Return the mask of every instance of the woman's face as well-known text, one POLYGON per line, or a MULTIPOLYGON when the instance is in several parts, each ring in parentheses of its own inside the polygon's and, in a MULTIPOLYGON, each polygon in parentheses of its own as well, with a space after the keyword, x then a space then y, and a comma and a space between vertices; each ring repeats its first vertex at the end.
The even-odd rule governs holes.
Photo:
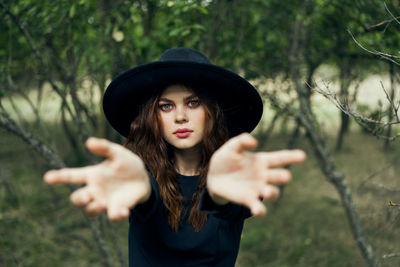
POLYGON ((190 88, 182 85, 171 85, 166 88, 161 95, 158 104, 158 112, 159 112, 162 129, 163 137, 169 144, 178 149, 188 149, 193 148, 199 144, 202 140, 204 135, 205 121, 205 110, 198 97, 190 88))

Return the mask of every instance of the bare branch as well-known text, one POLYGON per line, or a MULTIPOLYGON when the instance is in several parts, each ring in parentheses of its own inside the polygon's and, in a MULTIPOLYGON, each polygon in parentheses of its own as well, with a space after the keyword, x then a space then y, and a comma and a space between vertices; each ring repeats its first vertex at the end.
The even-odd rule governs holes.
POLYGON ((396 21, 399 25, 400 23, 400 21, 398 20, 400 17, 395 17, 390 10, 387 5, 385 1, 384 3, 385 9, 386 9, 388 13, 392 16, 392 22, 393 20, 396 21))
POLYGON ((41 63, 42 64, 44 65, 43 59, 40 52, 36 47, 31 37, 29 32, 26 29, 23 23, 21 23, 18 17, 13 13, 11 11, 4 3, 3 1, 0 1, 0 5, 2 6, 5 11, 12 19, 23 34, 28 43, 35 55, 41 63))
MULTIPOLYGON (((356 122, 369 131, 375 136, 382 139, 386 139, 392 141, 399 137, 398 135, 392 136, 386 136, 378 134, 379 131, 391 125, 400 124, 400 120, 389 121, 383 122, 385 121, 378 120, 363 116, 350 108, 347 101, 341 101, 337 95, 337 94, 330 90, 328 86, 323 90, 318 85, 312 89, 320 94, 326 98, 330 101, 343 112, 356 120, 356 122), (378 128, 372 129, 369 124, 374 124, 379 126, 378 128)), ((397 112, 397 107, 394 106, 394 111, 397 112)))
POLYGON ((365 184, 369 182, 378 175, 394 166, 397 162, 398 161, 395 161, 391 163, 377 171, 371 174, 361 182, 357 188, 357 191, 359 191, 365 184))
POLYGON ((399 59, 400 59, 400 57, 385 53, 377 51, 373 51, 366 48, 360 43, 358 42, 350 30, 348 28, 348 33, 349 33, 353 40, 360 48, 369 53, 377 56, 387 60, 395 64, 396 65, 400 66, 400 62, 395 61, 399 59))
MULTIPOLYGON (((46 159, 50 167, 55 168, 61 168, 65 167, 65 163, 61 159, 57 153, 56 153, 44 143, 37 137, 31 133, 18 127, 18 126, 15 122, 8 114, 4 109, 0 101, 0 126, 11 132, 23 140, 30 147, 45 159, 46 159)), ((108 249, 101 230, 98 224, 98 220, 90 220, 86 215, 85 217, 88 221, 94 235, 96 241, 102 254, 106 259, 105 266, 113 266, 111 257, 108 251, 108 249)), ((69 186, 71 193, 76 187, 69 186)))
POLYGON ((0 4, 6 12, 11 18, 20 30, 27 41, 29 46, 33 52, 35 56, 39 62, 43 67, 44 71, 47 75, 47 79, 51 85, 53 89, 60 97, 65 104, 65 107, 70 115, 77 124, 78 126, 78 132, 80 139, 84 142, 88 137, 84 122, 83 122, 78 110, 74 113, 70 107, 66 99, 66 94, 64 94, 56 83, 51 77, 48 67, 39 50, 35 45, 29 32, 25 26, 25 24, 21 22, 19 18, 6 6, 2 0, 0 0, 0 4))
POLYGON ((115 248, 117 255, 117 257, 121 267, 123 267, 127 266, 124 255, 123 254, 123 250, 120 245, 117 232, 113 223, 111 223, 108 219, 106 220, 107 226, 111 231, 111 235, 114 245, 115 243, 115 248))
POLYGON ((295 110, 292 105, 283 105, 278 100, 276 96, 267 92, 263 92, 263 96, 268 97, 272 105, 284 112, 287 112, 295 117, 298 121, 306 130, 308 134, 307 136, 314 147, 315 152, 320 163, 320 166, 326 177, 335 187, 340 195, 342 203, 352 230, 353 235, 368 264, 375 267, 380 266, 380 265, 377 259, 374 255, 372 248, 365 235, 352 199, 351 191, 346 182, 344 174, 340 173, 336 166, 329 149, 314 123, 313 116, 310 109, 303 105, 300 110, 295 110))
POLYGON ((101 230, 99 218, 93 220, 85 216, 85 217, 89 223, 90 226, 95 238, 97 244, 100 250, 105 258, 105 261, 103 262, 103 266, 111 267, 113 264, 107 245, 103 237, 103 233, 101 230))
POLYGON ((396 257, 400 257, 400 253, 392 253, 388 254, 384 254, 382 257, 382 259, 386 259, 396 257))
MULTIPOLYGON (((386 30, 390 25, 393 21, 399 22, 398 21, 398 20, 400 17, 393 17, 393 18, 389 20, 385 20, 378 23, 374 25, 365 27, 365 31, 367 32, 376 31, 380 31, 384 26, 384 30, 382 31, 386 31, 386 30)), ((391 12, 388 9, 389 13, 391 12)))
MULTIPOLYGON (((392 110, 396 117, 398 123, 400 120, 398 114, 398 104, 397 106, 395 105, 393 97, 389 95, 389 94, 385 88, 382 81, 380 81, 381 86, 390 105, 391 110, 392 110)), ((390 110, 389 111, 390 113, 390 110)))
POLYGON ((50 148, 46 145, 37 137, 31 133, 25 130, 22 130, 16 123, 8 114, 4 109, 0 101, 0 126, 13 133, 19 137, 33 149, 47 160, 49 165, 54 168, 61 168, 65 166, 64 162, 61 159, 57 153, 56 153, 50 148))
POLYGON ((373 182, 369 182, 372 184, 376 186, 381 189, 383 189, 390 192, 395 193, 399 193, 400 191, 399 189, 395 189, 386 185, 379 183, 373 182))

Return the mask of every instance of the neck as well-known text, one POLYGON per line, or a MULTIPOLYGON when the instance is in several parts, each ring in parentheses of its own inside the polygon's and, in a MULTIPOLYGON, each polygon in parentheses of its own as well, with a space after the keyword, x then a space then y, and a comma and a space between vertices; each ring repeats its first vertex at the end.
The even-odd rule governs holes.
POLYGON ((198 172, 200 161, 201 156, 200 151, 200 147, 196 147, 194 148, 182 150, 175 149, 174 153, 175 155, 175 164, 176 170, 179 174, 187 176, 192 176, 200 174, 198 172))

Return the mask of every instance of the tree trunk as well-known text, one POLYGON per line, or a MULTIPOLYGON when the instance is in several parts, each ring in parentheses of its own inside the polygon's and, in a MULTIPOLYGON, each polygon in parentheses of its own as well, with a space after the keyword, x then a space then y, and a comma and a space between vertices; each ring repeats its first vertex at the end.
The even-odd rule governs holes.
POLYGON ((268 128, 259 135, 258 142, 258 146, 259 148, 263 148, 268 142, 268 140, 272 134, 274 128, 277 120, 279 118, 279 114, 280 113, 276 112, 270 123, 268 128))
MULTIPOLYGON (((394 114, 392 113, 394 112, 392 102, 394 100, 395 94, 395 82, 394 78, 395 78, 394 68, 394 64, 390 62, 389 64, 390 68, 390 82, 391 86, 390 90, 390 102, 391 104, 388 110, 388 122, 392 121, 393 117, 394 114)), ((388 151, 390 143, 390 138, 392 130, 392 126, 390 123, 387 129, 386 136, 386 137, 384 145, 384 151, 388 151)))
MULTIPOLYGON (((350 77, 350 70, 351 66, 349 61, 345 59, 343 59, 341 63, 340 70, 340 98, 343 103, 347 102, 349 98, 350 77)), ((350 117, 342 111, 340 111, 341 115, 341 125, 338 134, 336 144, 336 151, 342 150, 341 149, 343 145, 345 134, 348 133, 350 122, 350 117)))
POLYGON ((307 136, 314 149, 314 151, 319 162, 320 167, 328 180, 334 185, 339 194, 349 222, 352 233, 362 253, 367 264, 372 267, 376 267, 380 266, 378 260, 375 256, 372 248, 365 235, 352 199, 351 190, 348 186, 344 175, 338 169, 332 157, 329 147, 326 143, 322 135, 319 131, 318 123, 312 111, 308 91, 306 86, 302 86, 300 69, 301 67, 299 57, 304 51, 301 46, 301 38, 302 30, 307 27, 301 17, 304 10, 304 2, 299 6, 299 11, 294 24, 291 46, 288 57, 289 59, 289 74, 299 98, 300 104, 300 111, 293 111, 291 107, 285 107, 285 109, 295 116, 307 132, 307 136))
POLYGON ((336 151, 338 151, 342 149, 344 137, 345 135, 348 131, 350 123, 350 117, 342 111, 341 112, 341 124, 338 135, 336 145, 336 151))

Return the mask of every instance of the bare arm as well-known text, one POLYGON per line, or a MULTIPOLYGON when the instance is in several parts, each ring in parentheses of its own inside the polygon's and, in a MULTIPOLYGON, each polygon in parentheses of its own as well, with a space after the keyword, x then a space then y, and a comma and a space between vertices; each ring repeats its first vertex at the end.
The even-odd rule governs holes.
POLYGON ((129 216, 129 210, 138 204, 142 203, 149 199, 151 192, 150 181, 143 162, 137 155, 120 145, 116 144, 104 139, 94 138, 89 138, 86 144, 87 148, 94 154, 105 156, 107 159, 100 164, 79 168, 66 168, 58 170, 51 170, 44 175, 45 182, 49 184, 82 184, 86 185, 78 189, 71 194, 70 199, 73 204, 77 206, 84 206, 88 215, 97 215, 103 212, 107 212, 109 220, 115 221, 124 219, 129 216))
POLYGON ((290 172, 286 169, 280 167, 304 161, 306 157, 304 152, 300 150, 285 150, 273 152, 261 152, 255 153, 244 150, 257 147, 257 140, 248 134, 242 134, 229 140, 219 149, 215 152, 211 159, 207 180, 207 188, 212 199, 218 204, 224 204, 232 202, 246 206, 250 209, 252 214, 258 216, 266 213, 266 209, 259 197, 261 197, 266 200, 275 200, 279 194, 279 189, 275 186, 288 183, 291 178, 290 172))

